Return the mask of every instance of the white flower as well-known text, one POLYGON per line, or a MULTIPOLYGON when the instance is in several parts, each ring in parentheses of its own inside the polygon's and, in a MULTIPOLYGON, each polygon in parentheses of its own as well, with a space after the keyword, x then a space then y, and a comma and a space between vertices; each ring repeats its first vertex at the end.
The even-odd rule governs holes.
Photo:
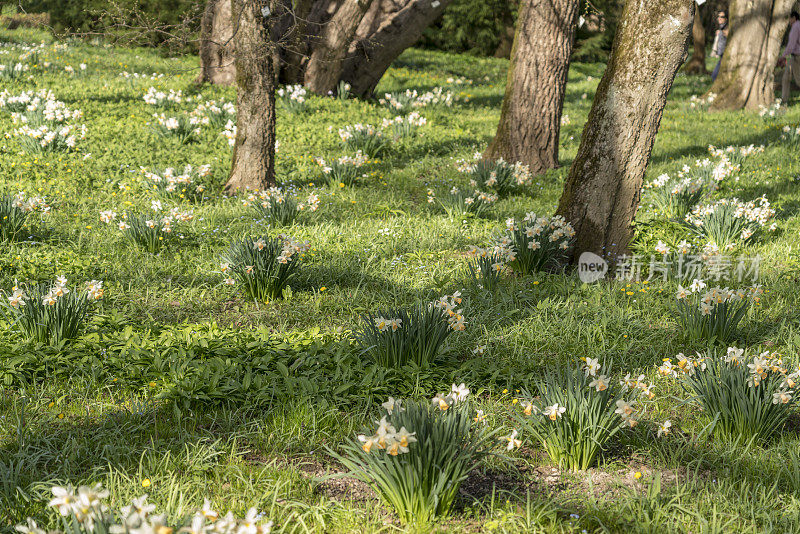
POLYGON ((566 411, 566 407, 560 406, 557 402, 551 406, 546 407, 543 414, 553 421, 556 421, 566 411))
POLYGON ((401 400, 397 398, 397 400, 390 396, 389 399, 381 405, 388 413, 390 416, 395 409, 399 412, 403 410, 401 406, 401 400))
POLYGON ((595 376, 600 369, 599 360, 587 357, 585 361, 584 369, 587 376, 595 376))
POLYGON ((659 425, 658 433, 658 437, 665 435, 670 433, 670 429, 672 425, 670 420, 667 420, 663 423, 659 425))
POLYGON ((510 435, 500 438, 501 441, 508 441, 506 449, 510 451, 521 446, 521 440, 517 439, 518 432, 515 428, 510 435))
POLYGON ((465 386, 465 383, 461 383, 460 385, 452 384, 451 389, 451 395, 454 399, 455 402, 465 401, 471 391, 465 386))

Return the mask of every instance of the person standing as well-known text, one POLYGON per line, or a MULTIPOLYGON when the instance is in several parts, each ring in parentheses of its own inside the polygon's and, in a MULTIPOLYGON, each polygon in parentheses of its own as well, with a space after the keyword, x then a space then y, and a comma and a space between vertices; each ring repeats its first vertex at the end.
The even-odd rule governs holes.
POLYGON ((712 81, 715 81, 718 75, 720 69, 722 57, 726 47, 729 29, 728 26, 727 16, 725 11, 719 11, 717 15, 718 29, 716 30, 714 42, 712 46, 712 56, 719 58, 717 63, 711 75, 712 81))
POLYGON ((778 61, 778 65, 785 68, 783 73, 782 82, 782 95, 781 97, 783 105, 787 105, 791 96, 791 82, 793 78, 796 84, 800 85, 800 14, 796 11, 792 11, 789 19, 790 27, 790 31, 788 41, 784 52, 778 61))

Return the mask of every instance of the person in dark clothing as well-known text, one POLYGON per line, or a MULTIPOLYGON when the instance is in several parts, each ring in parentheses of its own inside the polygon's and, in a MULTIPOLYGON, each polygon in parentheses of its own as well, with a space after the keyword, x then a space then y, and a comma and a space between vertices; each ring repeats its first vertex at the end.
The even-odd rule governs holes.
POLYGON ((712 48, 712 55, 719 58, 719 59, 711 75, 713 82, 717 78, 720 68, 722 57, 726 48, 729 29, 728 28, 728 22, 726 13, 724 11, 720 11, 717 16, 718 28, 716 32, 714 42, 712 48))

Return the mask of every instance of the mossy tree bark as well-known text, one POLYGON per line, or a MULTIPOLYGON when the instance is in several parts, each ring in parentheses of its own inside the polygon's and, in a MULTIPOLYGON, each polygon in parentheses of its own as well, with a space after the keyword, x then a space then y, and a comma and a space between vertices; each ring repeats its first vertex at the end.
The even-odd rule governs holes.
POLYGON ((511 162, 521 162, 529 166, 532 172, 537 174, 558 166, 558 153, 561 115, 578 12, 578 0, 524 0, 521 4, 507 80, 501 115, 496 135, 483 156, 488 159, 502 158, 511 162))
POLYGON ((201 72, 197 80, 200 84, 206 82, 224 85, 231 85, 235 80, 233 33, 233 23, 231 15, 231 0, 207 0, 201 23, 201 36, 199 50, 201 65, 201 72))
POLYGON ((578 151, 567 178, 557 212, 572 224, 576 232, 575 243, 571 253, 573 263, 583 251, 594 252, 614 262, 619 254, 626 253, 633 233, 633 220, 639 205, 642 183, 668 94, 678 70, 686 58, 693 15, 693 0, 628 0, 623 10, 606 70, 598 87, 578 151))
POLYGON ((762 106, 768 106, 774 101, 774 69, 780 51, 780 47, 794 0, 731 0, 729 9, 730 31, 726 48, 722 61, 718 77, 709 91, 718 95, 711 106, 712 110, 758 109, 762 106))
POLYGON ((372 0, 344 0, 330 21, 325 25, 322 34, 309 59, 305 75, 305 87, 312 92, 323 95, 335 89, 338 84, 343 68, 343 64, 351 42, 362 19, 369 8, 372 0))
POLYGON ((352 44, 343 68, 341 79, 351 84, 351 94, 364 97, 372 94, 379 81, 393 61, 406 49, 412 45, 419 39, 423 31, 443 12, 452 0, 406 0, 403 6, 398 10, 389 14, 380 24, 377 29, 365 38, 358 39, 352 44))
POLYGON ((684 69, 687 74, 707 74, 706 61, 706 34, 704 22, 704 8, 695 3, 694 10, 694 17, 692 29, 693 53, 684 69))
POLYGON ((260 190, 275 185, 275 171, 274 166, 276 133, 274 47, 270 37, 270 18, 262 13, 274 12, 273 0, 231 0, 234 35, 237 96, 237 133, 234 146, 231 172, 225 187, 226 192, 248 189, 260 190))

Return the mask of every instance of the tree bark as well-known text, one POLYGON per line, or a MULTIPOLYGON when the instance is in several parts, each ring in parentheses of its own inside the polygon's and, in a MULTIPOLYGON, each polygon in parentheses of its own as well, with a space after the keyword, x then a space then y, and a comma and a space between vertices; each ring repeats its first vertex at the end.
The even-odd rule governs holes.
POLYGON ((503 158, 510 162, 521 162, 527 165, 535 175, 558 166, 558 153, 561 115, 578 11, 578 0, 524 0, 521 5, 499 125, 496 135, 483 156, 488 159, 503 158))
POLYGON ((700 5, 695 4, 692 30, 693 50, 692 55, 689 60, 684 69, 687 74, 708 74, 705 62, 706 60, 706 33, 704 23, 703 11, 700 5))
POLYGON ((371 95, 379 81, 390 65, 404 50, 412 45, 418 40, 425 28, 439 16, 452 0, 411 0, 398 11, 394 13, 370 36, 356 41, 351 47, 350 53, 345 61, 341 79, 351 84, 351 94, 363 97, 371 95))
POLYGON ((335 89, 342 73, 343 63, 354 35, 372 0, 345 0, 323 30, 320 41, 316 44, 309 59, 305 75, 305 87, 312 92, 323 95, 335 89))
POLYGON ((206 82, 223 85, 231 85, 235 79, 233 32, 233 23, 231 15, 231 0, 208 0, 201 22, 201 37, 199 51, 201 63, 201 72, 197 80, 200 84, 206 82))
POLYGON ((274 168, 276 135, 274 47, 270 38, 270 18, 262 15, 262 9, 267 8, 274 12, 274 0, 231 0, 234 32, 237 97, 237 133, 234 146, 231 172, 225 187, 226 192, 248 189, 260 190, 275 185, 275 172, 274 168))
POLYGON ((768 106, 774 101, 774 68, 778 57, 783 36, 794 0, 732 0, 730 6, 730 33, 718 77, 709 91, 718 94, 711 106, 712 110, 758 109, 762 106, 768 106))
POLYGON ((639 204, 643 179, 668 94, 678 70, 685 60, 693 15, 693 0, 628 0, 623 10, 606 70, 598 87, 577 155, 569 172, 557 212, 570 222, 576 232, 571 258, 574 263, 582 252, 588 251, 601 255, 613 263, 620 254, 626 253, 633 233, 633 220, 639 204))

